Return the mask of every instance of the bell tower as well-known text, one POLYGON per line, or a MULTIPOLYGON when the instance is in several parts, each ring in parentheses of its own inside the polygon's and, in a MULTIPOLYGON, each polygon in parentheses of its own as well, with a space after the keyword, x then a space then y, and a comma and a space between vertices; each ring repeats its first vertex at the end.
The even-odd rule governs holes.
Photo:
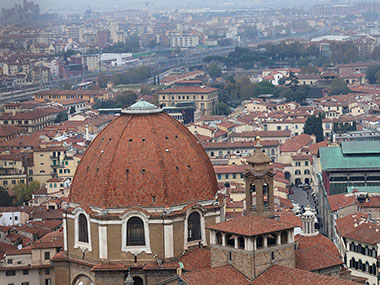
POLYGON ((271 160, 263 151, 262 146, 260 143, 260 137, 256 137, 255 153, 247 159, 248 166, 246 170, 245 177, 246 199, 246 215, 252 214, 267 217, 274 217, 274 197, 273 180, 274 174, 273 169, 270 165, 271 160))

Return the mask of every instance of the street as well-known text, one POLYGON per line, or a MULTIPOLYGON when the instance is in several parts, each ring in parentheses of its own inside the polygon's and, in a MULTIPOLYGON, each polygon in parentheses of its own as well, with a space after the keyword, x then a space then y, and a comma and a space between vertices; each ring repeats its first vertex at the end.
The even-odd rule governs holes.
POLYGON ((305 208, 309 202, 309 205, 312 210, 313 209, 315 208, 315 204, 311 194, 312 193, 311 190, 303 190, 303 188, 300 188, 295 186, 291 188, 293 190, 294 194, 288 194, 288 199, 292 201, 292 203, 295 203, 299 205, 299 207, 303 206, 305 208))

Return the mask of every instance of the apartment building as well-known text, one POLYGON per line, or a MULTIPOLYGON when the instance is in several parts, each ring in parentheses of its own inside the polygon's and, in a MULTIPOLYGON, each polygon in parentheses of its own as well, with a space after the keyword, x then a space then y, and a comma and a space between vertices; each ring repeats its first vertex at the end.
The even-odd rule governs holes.
POLYGON ((59 90, 53 89, 44 91, 34 94, 34 101, 39 102, 49 102, 51 101, 56 102, 60 102, 61 100, 76 99, 84 100, 87 102, 93 103, 97 100, 95 99, 106 100, 112 99, 113 95, 112 91, 106 90, 59 90))
POLYGON ((25 183, 29 182, 33 180, 33 164, 32 153, 28 152, 23 152, 19 153, 6 153, 0 155, 0 186, 6 188, 10 188, 14 186, 19 183, 25 183))
POLYGON ((63 246, 63 233, 58 230, 47 234, 39 240, 31 245, 21 249, 18 249, 8 245, 6 248, 5 253, 1 262, 0 271, 0 279, 3 284, 39 285, 54 285, 55 281, 54 268, 50 261, 50 260, 63 246))
POLYGON ((32 132, 40 130, 47 126, 52 125, 60 112, 66 112, 66 108, 52 107, 46 107, 44 108, 38 108, 30 111, 26 111, 13 113, 5 113, 0 116, 0 124, 7 127, 9 126, 22 127, 26 128, 28 132, 32 132))
POLYGON ((201 86, 176 86, 160 91, 158 94, 158 102, 160 106, 165 107, 169 107, 174 106, 178 103, 189 101, 193 101, 195 103, 196 109, 200 111, 201 115, 212 115, 215 107, 218 101, 218 89, 214 88, 207 87, 201 86))
POLYGON ((347 268, 350 270, 353 276, 362 277, 367 279, 366 284, 373 285, 379 285, 377 260, 380 243, 380 230, 378 225, 370 222, 363 222, 359 224, 355 224, 353 229, 342 236, 345 238, 346 253, 345 260, 347 268))
MULTIPOLYGON (((255 145, 257 144, 257 141, 253 142, 220 142, 210 143, 206 142, 202 143, 202 145, 208 155, 211 159, 222 158, 233 155, 241 156, 245 156, 247 157, 253 154, 255 149, 255 145)), ((280 148, 280 142, 273 140, 271 141, 269 140, 259 142, 262 144, 262 151, 266 153, 268 157, 270 157, 273 162, 277 162, 279 158, 280 148)))
POLYGON ((170 47, 174 48, 178 47, 183 48, 190 48, 195 47, 199 45, 199 37, 196 35, 174 35, 169 37, 169 43, 170 47))
POLYGON ((279 131, 290 130, 292 136, 296 136, 303 133, 304 126, 307 119, 305 118, 300 118, 291 120, 273 121, 267 121, 264 125, 264 131, 279 131))
POLYGON ((77 166, 79 163, 79 157, 72 154, 68 152, 66 148, 59 144, 41 144, 40 147, 34 150, 33 155, 34 164, 33 173, 34 173, 33 178, 41 183, 45 183, 52 178, 60 178, 72 180, 77 166))

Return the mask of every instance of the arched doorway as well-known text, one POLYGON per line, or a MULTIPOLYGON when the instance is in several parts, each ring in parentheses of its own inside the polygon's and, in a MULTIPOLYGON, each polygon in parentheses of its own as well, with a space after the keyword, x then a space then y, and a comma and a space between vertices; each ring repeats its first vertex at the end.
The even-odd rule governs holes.
POLYGON ((285 171, 284 175, 285 179, 290 180, 291 176, 291 173, 287 171, 285 171))
POLYGON ((134 283, 134 285, 143 285, 144 283, 142 278, 138 276, 134 276, 136 277, 133 277, 134 283))
POLYGON ((301 179, 300 178, 296 178, 295 181, 296 186, 297 185, 301 184, 301 179))
POLYGON ((309 178, 305 178, 305 184, 308 184, 309 186, 310 182, 309 178))
POLYGON ((84 275, 80 275, 78 276, 74 279, 72 284, 75 285, 94 285, 94 281, 93 283, 92 281, 88 276, 84 275))

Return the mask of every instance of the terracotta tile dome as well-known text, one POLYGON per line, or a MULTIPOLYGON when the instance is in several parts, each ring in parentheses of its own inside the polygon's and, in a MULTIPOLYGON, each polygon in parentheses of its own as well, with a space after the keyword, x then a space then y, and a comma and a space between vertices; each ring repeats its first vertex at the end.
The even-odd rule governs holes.
POLYGON ((69 201, 83 205, 105 208, 150 207, 165 207, 199 201, 213 200, 217 189, 217 182, 212 165, 205 151, 192 134, 180 123, 154 106, 141 100, 127 109, 117 118, 108 125, 93 141, 85 153, 76 171, 70 191, 69 201))

